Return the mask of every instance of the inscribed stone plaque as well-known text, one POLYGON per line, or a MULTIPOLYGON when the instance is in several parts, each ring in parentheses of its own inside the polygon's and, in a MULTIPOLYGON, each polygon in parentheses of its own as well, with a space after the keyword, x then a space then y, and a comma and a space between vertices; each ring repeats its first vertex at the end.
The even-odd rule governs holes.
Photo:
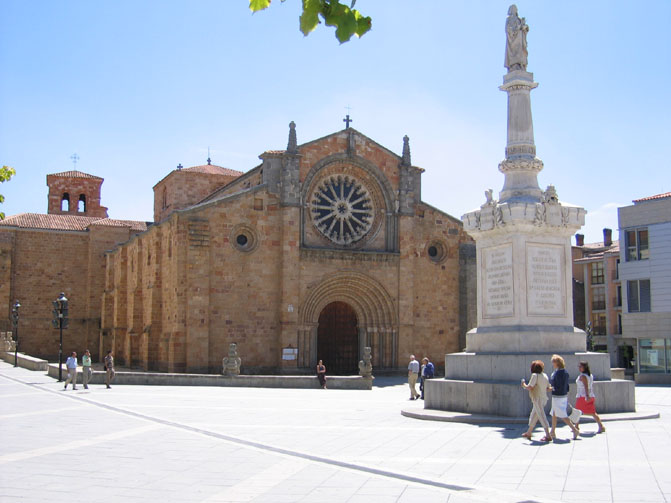
POLYGON ((539 245, 527 243, 526 251, 527 259, 527 305, 528 315, 545 316, 565 316, 564 268, 564 247, 560 245, 539 245))
POLYGON ((513 277, 512 243, 499 246, 482 249, 482 265, 483 297, 482 301, 484 318, 492 318, 514 316, 513 277))

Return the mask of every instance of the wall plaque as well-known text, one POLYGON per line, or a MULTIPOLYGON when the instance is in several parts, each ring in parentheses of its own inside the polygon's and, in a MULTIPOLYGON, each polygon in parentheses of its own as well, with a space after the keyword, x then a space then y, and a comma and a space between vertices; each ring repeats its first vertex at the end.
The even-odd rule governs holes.
POLYGON ((566 301, 564 274, 565 263, 564 246, 560 245, 544 245, 527 243, 526 249, 527 267, 527 311, 529 316, 564 316, 566 301))
POLYGON ((514 315, 513 276, 512 243, 482 249, 482 294, 483 318, 509 317, 514 315))

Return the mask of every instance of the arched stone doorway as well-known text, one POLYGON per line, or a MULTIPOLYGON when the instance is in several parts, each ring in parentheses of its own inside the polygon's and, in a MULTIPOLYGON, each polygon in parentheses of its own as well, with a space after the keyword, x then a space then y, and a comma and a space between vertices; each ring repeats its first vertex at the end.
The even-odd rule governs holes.
POLYGON ((323 355, 318 355, 320 318, 330 304, 339 303, 346 304, 353 313, 349 315, 349 319, 355 319, 357 347, 355 361, 356 365, 350 372, 358 373, 358 362, 362 356, 364 347, 368 346, 372 347, 373 364, 376 369, 396 368, 398 364, 398 321, 395 303, 384 287, 375 279, 362 273, 351 271, 342 271, 326 276, 309 287, 309 291, 299 310, 298 347, 298 367, 312 371, 320 358, 324 360, 330 374, 335 371, 323 355))
POLYGON ((348 375, 356 373, 359 353, 359 334, 356 314, 353 308, 345 302, 335 301, 325 306, 319 315, 317 333, 317 358, 323 360, 330 374, 348 375))

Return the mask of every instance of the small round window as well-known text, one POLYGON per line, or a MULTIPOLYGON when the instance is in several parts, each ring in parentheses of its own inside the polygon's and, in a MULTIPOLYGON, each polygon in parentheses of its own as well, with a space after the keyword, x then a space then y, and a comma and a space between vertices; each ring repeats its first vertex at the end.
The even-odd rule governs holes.
POLYGON ((439 241, 432 241, 427 244, 426 251, 427 255, 432 262, 440 263, 445 259, 447 254, 446 250, 446 246, 443 242, 439 241))
POLYGON ((251 227, 243 224, 235 227, 232 231, 230 241, 234 247, 241 251, 249 252, 255 249, 258 243, 256 231, 251 227))

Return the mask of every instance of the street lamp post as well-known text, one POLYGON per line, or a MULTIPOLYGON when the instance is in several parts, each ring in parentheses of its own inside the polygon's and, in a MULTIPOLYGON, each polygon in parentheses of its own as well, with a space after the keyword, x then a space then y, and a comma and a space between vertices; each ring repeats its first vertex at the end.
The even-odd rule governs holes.
POLYGON ((59 336, 59 377, 58 381, 62 383, 62 357, 63 335, 63 329, 68 327, 68 300, 65 296, 64 292, 62 292, 59 297, 59 298, 52 302, 53 308, 53 318, 52 323, 54 328, 58 328, 60 333, 59 336))
POLYGON ((14 366, 17 367, 19 342, 18 323, 19 325, 19 310, 21 305, 17 299, 12 308, 11 315, 12 322, 15 335, 15 359, 14 366))

